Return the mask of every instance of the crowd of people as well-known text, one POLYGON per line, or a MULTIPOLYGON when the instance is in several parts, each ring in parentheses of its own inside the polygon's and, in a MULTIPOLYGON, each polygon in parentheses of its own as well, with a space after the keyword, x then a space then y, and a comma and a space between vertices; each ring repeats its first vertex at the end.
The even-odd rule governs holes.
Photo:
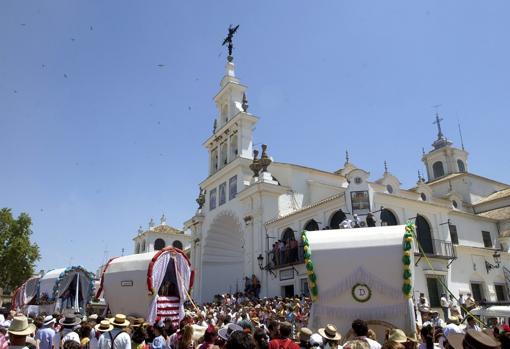
POLYGON ((59 349, 232 349, 302 349, 320 348, 371 349, 498 348, 510 348, 510 327, 505 325, 492 329, 490 333, 483 332, 475 318, 468 316, 466 326, 460 326, 459 318, 449 314, 445 322, 438 321, 438 312, 430 312, 414 337, 408 337, 402 330, 394 328, 387 330, 384 338, 379 338, 364 320, 353 320, 351 330, 343 338, 333 323, 312 331, 307 325, 311 301, 306 297, 256 299, 244 293, 220 295, 214 302, 201 305, 188 304, 184 318, 175 326, 170 319, 158 319, 153 323, 148 323, 142 318, 135 318, 121 314, 109 315, 104 318, 95 314, 82 317, 79 313, 29 315, 29 317, 11 312, 0 323, 0 348, 59 349))

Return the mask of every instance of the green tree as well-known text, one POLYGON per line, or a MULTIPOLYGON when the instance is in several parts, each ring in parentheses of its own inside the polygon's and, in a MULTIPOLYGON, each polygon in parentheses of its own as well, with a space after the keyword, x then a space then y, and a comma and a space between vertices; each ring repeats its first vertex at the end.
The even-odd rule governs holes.
POLYGON ((24 213, 20 214, 16 220, 13 216, 10 208, 2 208, 0 211, 0 287, 11 290, 19 286, 25 281, 33 275, 35 263, 40 259, 39 247, 35 243, 31 243, 30 238, 32 232, 30 228, 32 223, 31 219, 28 214, 24 213))

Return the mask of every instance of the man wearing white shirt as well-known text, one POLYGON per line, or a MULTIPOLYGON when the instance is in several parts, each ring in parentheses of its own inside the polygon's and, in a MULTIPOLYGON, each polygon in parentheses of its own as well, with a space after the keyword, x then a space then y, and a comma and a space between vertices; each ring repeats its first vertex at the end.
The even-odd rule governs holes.
MULTIPOLYGON (((98 344, 98 349, 131 349, 131 339, 128 333, 123 330, 131 324, 126 318, 125 314, 116 314, 113 319, 109 320, 110 324, 114 328, 109 331, 104 331, 104 332, 99 339, 98 344)), ((96 326, 96 330, 100 330, 101 327, 96 326)), ((99 326, 103 325, 103 320, 99 326)))
POLYGON ((466 331, 470 329, 480 332, 481 332, 481 330, 480 326, 478 326, 475 320, 472 316, 468 316, 466 319, 467 323, 466 327, 466 331))
POLYGON ((448 300, 447 297, 446 293, 442 293, 441 296, 440 301, 440 305, 443 311, 445 321, 447 320, 449 315, 448 316, 449 305, 450 305, 448 300))
POLYGON ((35 335, 35 339, 39 349, 52 349, 53 345, 53 339, 55 335, 55 330, 54 332, 53 326, 56 321, 51 315, 47 315, 44 319, 42 328, 38 329, 35 335))

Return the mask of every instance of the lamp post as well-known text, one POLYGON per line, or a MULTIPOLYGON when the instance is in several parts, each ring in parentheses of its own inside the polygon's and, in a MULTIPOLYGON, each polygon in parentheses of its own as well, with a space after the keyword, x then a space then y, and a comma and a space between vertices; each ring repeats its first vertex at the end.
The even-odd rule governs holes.
POLYGON ((495 264, 492 264, 487 261, 485 261, 485 264, 487 273, 489 273, 491 269, 496 269, 500 267, 501 260, 501 256, 498 250, 494 251, 493 257, 495 264))
POLYGON ((258 263, 260 270, 266 270, 270 272, 275 278, 276 276, 276 275, 269 264, 269 263, 264 266, 263 267, 263 262, 264 258, 262 254, 259 254, 259 256, 257 258, 258 263))

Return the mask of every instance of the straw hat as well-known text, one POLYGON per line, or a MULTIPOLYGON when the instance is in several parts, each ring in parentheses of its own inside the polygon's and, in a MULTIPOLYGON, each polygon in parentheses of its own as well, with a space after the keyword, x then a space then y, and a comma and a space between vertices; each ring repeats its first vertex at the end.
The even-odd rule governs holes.
POLYGON ((337 328, 333 325, 331 324, 327 324, 325 328, 319 328, 318 333, 324 338, 330 340, 334 340, 336 341, 341 339, 341 335, 337 332, 337 328))
MULTIPOLYGON (((144 318, 134 318, 133 320, 132 327, 141 327, 144 323, 145 322, 144 318)), ((166 323, 166 318, 165 321, 166 323)))
POLYGON ((299 332, 298 336, 300 341, 309 341, 313 333, 312 332, 309 328, 305 327, 302 327, 299 331, 299 332))
POLYGON ((31 334, 35 332, 36 328, 34 324, 29 324, 26 316, 18 316, 14 317, 8 330, 9 334, 21 336, 26 336, 31 334))
POLYGON ((116 314, 115 317, 109 320, 110 324, 114 326, 115 327, 126 327, 130 325, 130 322, 127 320, 125 315, 123 314, 116 314))
POLYGON ((407 342, 408 339, 405 333, 400 329, 391 329, 388 336, 388 340, 391 341, 399 343, 403 343, 407 342))
POLYGON ((470 329, 464 334, 454 333, 448 334, 448 343, 456 349, 462 349, 464 340, 468 347, 484 349, 500 348, 500 344, 493 338, 485 333, 470 329))
POLYGON ((113 324, 112 326, 108 320, 102 320, 101 322, 94 327, 96 331, 101 332, 107 332, 111 331, 114 327, 113 324))

